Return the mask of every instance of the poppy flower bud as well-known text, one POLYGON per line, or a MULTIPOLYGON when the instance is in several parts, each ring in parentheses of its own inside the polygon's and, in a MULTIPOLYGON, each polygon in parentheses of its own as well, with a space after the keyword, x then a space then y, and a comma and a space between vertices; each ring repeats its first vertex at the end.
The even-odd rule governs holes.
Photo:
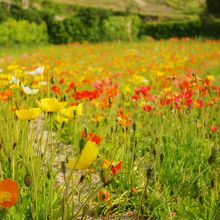
POLYGON ((79 141, 79 145, 80 151, 82 151, 86 144, 86 140, 83 138, 82 137, 79 141))
POLYGON ((31 176, 27 173, 24 178, 24 182, 27 187, 29 187, 30 186, 32 181, 31 180, 31 176))
POLYGON ((133 123, 133 130, 135 134, 136 131, 136 123, 133 123))

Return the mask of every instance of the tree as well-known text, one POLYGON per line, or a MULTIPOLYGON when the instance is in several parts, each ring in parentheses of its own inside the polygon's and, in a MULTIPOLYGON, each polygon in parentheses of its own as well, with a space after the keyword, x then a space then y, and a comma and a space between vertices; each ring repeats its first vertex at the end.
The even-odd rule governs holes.
POLYGON ((209 13, 217 15, 220 15, 220 1, 218 0, 206 0, 207 9, 209 13))

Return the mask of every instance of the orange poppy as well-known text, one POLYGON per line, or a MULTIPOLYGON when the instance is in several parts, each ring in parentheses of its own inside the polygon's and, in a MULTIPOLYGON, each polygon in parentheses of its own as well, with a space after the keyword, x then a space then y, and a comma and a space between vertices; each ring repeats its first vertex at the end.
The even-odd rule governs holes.
POLYGON ((11 179, 6 179, 2 181, 0 181, 0 207, 5 208, 9 208, 14 205, 16 204, 19 194, 19 187, 17 183, 11 179))
POLYGON ((108 202, 110 201, 111 197, 110 193, 104 190, 100 190, 98 194, 98 197, 101 201, 109 203, 108 202))
POLYGON ((10 91, 2 91, 4 92, 0 92, 0 101, 7 101, 8 100, 11 95, 12 97, 12 92, 10 91))

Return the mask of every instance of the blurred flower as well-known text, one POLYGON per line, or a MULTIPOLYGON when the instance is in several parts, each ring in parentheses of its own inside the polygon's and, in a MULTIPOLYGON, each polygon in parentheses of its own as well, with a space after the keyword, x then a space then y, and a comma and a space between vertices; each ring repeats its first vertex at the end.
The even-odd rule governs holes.
POLYGON ((31 108, 27 109, 23 109, 17 110, 15 112, 18 118, 18 119, 23 120, 34 120, 38 118, 40 116, 41 110, 40 108, 31 108))
POLYGON ((110 162, 109 160, 105 159, 103 162, 103 168, 108 169, 109 167, 112 173, 112 174, 116 175, 114 174, 118 174, 117 173, 122 167, 122 161, 118 163, 114 161, 110 162))
POLYGON ((64 108, 68 103, 66 102, 59 102, 58 99, 54 98, 44 98, 39 101, 37 99, 37 103, 38 105, 43 111, 48 112, 57 112, 64 108))
POLYGON ((131 193, 136 193, 140 191, 136 188, 136 187, 132 187, 130 190, 131 193))
POLYGON ((83 107, 83 103, 82 103, 77 106, 72 106, 66 109, 61 109, 60 111, 65 117, 69 118, 73 118, 84 115, 82 113, 83 107))
POLYGON ((72 160, 67 164, 67 168, 72 169, 79 169, 81 170, 89 168, 96 159, 98 155, 98 147, 96 143, 91 141, 87 141, 78 158, 72 160))
POLYGON ((14 205, 16 204, 19 194, 19 187, 16 182, 10 179, 6 179, 2 181, 0 181, 0 208, 9 208, 14 205))
POLYGON ((27 86, 22 86, 23 91, 27 94, 28 94, 32 95, 37 93, 39 90, 40 89, 32 89, 27 86))
POLYGON ((69 119, 65 117, 61 114, 58 114, 56 118, 56 121, 61 124, 64 122, 67 122, 69 119))
POLYGON ((122 126, 126 126, 126 127, 130 125, 131 123, 131 121, 128 114, 127 116, 120 108, 118 111, 118 118, 117 118, 120 125, 122 126))
POLYGON ((63 79, 65 78, 61 78, 59 81, 59 84, 63 84, 65 80, 63 79))
POLYGON ((211 125, 210 128, 210 130, 214 133, 218 131, 220 129, 215 125, 211 125))
POLYGON ((85 131, 83 131, 81 136, 82 138, 86 138, 88 140, 92 142, 96 142, 94 143, 99 144, 101 141, 101 137, 93 133, 89 133, 86 137, 86 135, 85 131))
POLYGON ((44 66, 39 66, 41 67, 37 67, 34 71, 26 72, 29 76, 30 75, 34 76, 42 74, 44 71, 44 66))
POLYGON ((102 190, 99 191, 98 196, 99 199, 104 202, 109 202, 111 197, 109 192, 106 191, 102 189, 102 190))
POLYGON ((8 100, 11 95, 12 97, 12 92, 10 91, 2 91, 4 92, 0 92, 0 101, 7 101, 8 100))
POLYGON ((20 85, 18 84, 20 84, 20 80, 18 79, 14 76, 13 75, 9 83, 14 84, 20 85))
POLYGON ((55 85, 54 84, 51 88, 52 92, 58 94, 60 97, 61 93, 61 89, 55 85))
POLYGON ((94 116, 91 120, 98 123, 99 122, 100 122, 104 119, 102 115, 98 114, 94 116))
POLYGON ((143 111, 148 112, 152 111, 153 107, 149 105, 146 105, 142 107, 143 111))

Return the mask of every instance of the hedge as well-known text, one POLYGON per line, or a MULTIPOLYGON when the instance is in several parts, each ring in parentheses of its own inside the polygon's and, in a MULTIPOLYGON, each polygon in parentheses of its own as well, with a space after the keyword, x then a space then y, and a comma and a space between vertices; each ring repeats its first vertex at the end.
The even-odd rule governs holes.
POLYGON ((105 39, 105 40, 114 41, 120 40, 123 41, 130 41, 135 40, 138 38, 139 32, 140 22, 141 24, 140 18, 137 16, 111 16, 103 22, 103 31, 105 39))
POLYGON ((142 36, 150 36, 157 39, 165 39, 173 37, 200 37, 217 39, 220 38, 220 19, 203 18, 203 19, 192 20, 173 22, 167 22, 155 23, 157 22, 152 23, 148 23, 142 24, 140 34, 142 36))
POLYGON ((42 23, 38 25, 34 23, 31 23, 25 20, 15 21, 17 20, 12 19, 8 19, 8 20, 0 24, 0 45, 4 45, 23 44, 27 44, 38 43, 47 42, 48 39, 47 30, 45 23, 42 23))

